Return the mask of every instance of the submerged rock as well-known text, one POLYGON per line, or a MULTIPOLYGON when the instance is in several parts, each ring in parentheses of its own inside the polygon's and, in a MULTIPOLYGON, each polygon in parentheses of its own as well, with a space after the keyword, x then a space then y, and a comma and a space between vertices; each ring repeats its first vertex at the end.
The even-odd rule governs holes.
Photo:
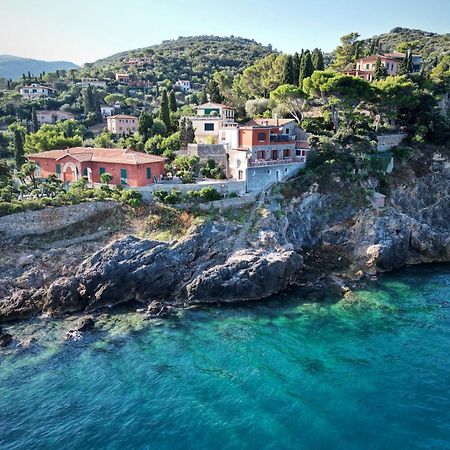
POLYGON ((66 340, 78 340, 82 338, 82 337, 85 332, 93 330, 95 326, 95 319, 92 317, 84 317, 76 326, 74 329, 70 330, 69 331, 66 335, 66 340))
POLYGON ((9 345, 12 341, 13 340, 13 336, 9 333, 4 330, 4 329, 0 327, 0 347, 5 347, 9 345))

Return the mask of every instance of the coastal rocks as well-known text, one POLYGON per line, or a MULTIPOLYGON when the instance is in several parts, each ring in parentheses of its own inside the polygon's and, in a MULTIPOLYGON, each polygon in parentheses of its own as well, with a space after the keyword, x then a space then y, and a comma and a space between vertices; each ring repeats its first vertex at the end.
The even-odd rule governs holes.
POLYGON ((146 317, 150 319, 155 318, 161 318, 166 317, 169 315, 173 314, 175 310, 172 306, 168 305, 166 305, 160 302, 155 300, 150 303, 145 311, 145 313, 146 317))
POLYGON ((265 298, 286 288, 295 281, 303 263, 303 258, 293 250, 280 249, 275 252, 258 252, 240 251, 231 255, 224 264, 215 266, 204 272, 186 286, 188 303, 207 302, 227 302, 260 299, 265 298))
POLYGON ((4 330, 2 329, 4 328, 0 327, 0 348, 3 348, 7 346, 12 342, 13 338, 13 336, 4 330))
POLYGON ((95 325, 95 321, 93 317, 89 316, 90 317, 85 317, 78 323, 74 329, 69 330, 69 331, 66 335, 66 340, 80 340, 85 332, 94 330, 95 325))

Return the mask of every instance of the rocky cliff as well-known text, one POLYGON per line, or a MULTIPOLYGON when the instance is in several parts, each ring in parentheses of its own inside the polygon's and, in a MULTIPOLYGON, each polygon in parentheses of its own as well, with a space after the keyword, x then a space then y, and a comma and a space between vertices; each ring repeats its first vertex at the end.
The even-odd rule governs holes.
POLYGON ((166 243, 127 236, 110 243, 85 260, 72 273, 65 273, 37 289, 17 289, 0 302, 0 320, 14 320, 41 313, 59 315, 66 312, 87 311, 131 301, 147 304, 154 300, 177 305, 207 302, 226 302, 262 299, 295 284, 319 285, 324 282, 342 287, 341 280, 352 280, 412 264, 450 261, 450 165, 447 157, 436 155, 399 165, 391 180, 385 207, 377 208, 367 204, 359 204, 336 190, 322 191, 313 185, 306 190, 295 192, 295 180, 289 190, 277 187, 263 199, 250 217, 251 222, 243 239, 241 227, 224 221, 203 223, 192 230, 182 241, 166 243))

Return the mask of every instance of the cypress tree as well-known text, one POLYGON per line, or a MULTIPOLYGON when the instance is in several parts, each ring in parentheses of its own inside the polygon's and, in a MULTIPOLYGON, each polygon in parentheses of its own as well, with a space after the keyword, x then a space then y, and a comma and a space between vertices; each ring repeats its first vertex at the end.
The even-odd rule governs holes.
POLYGON ((299 86, 302 86, 303 80, 306 78, 311 76, 314 71, 314 67, 311 59, 311 55, 309 50, 306 50, 303 55, 301 59, 300 65, 299 82, 299 86))
POLYGON ((299 52, 295 52, 293 59, 293 79, 294 83, 292 84, 298 85, 299 79, 300 61, 300 57, 298 53, 299 52))
POLYGON ((209 100, 214 103, 221 103, 223 100, 221 95, 220 92, 218 84, 214 79, 212 79, 207 83, 206 90, 209 95, 209 100))
POLYGON ((293 59, 291 55, 288 55, 285 60, 285 62, 281 80, 281 84, 294 84, 293 75, 294 71, 293 64, 293 59))
POLYGON ((39 128, 39 124, 37 118, 36 110, 34 106, 32 108, 32 124, 33 132, 37 132, 39 128))
POLYGON ((321 50, 317 48, 315 48, 312 53, 311 58, 313 64, 314 70, 324 70, 324 63, 323 54, 321 50))
POLYGON ((378 57, 376 61, 373 75, 373 79, 375 80, 379 80, 385 77, 386 75, 385 68, 382 66, 380 57, 378 57))
POLYGON ((145 111, 142 111, 139 118, 138 125, 138 130, 139 134, 143 137, 144 142, 148 140, 151 136, 152 132, 153 120, 153 116, 149 113, 145 111))
POLYGON ((208 102, 208 98, 207 96, 206 89, 203 89, 200 97, 200 104, 203 104, 208 102))
POLYGON ((164 89, 162 94, 161 103, 159 114, 159 117, 163 122, 166 125, 168 132, 171 130, 171 124, 170 115, 169 102, 168 98, 167 91, 168 90, 164 89))
POLYGON ((399 67, 398 73, 401 75, 406 75, 412 72, 412 55, 411 50, 407 50, 405 57, 402 61, 399 67))
POLYGON ((169 108, 171 112, 176 112, 178 108, 177 105, 174 89, 170 92, 169 101, 169 108))
POLYGON ((15 127, 14 130, 14 141, 13 141, 15 157, 16 167, 18 171, 26 161, 26 159, 24 155, 24 134, 22 130, 18 127, 15 127))

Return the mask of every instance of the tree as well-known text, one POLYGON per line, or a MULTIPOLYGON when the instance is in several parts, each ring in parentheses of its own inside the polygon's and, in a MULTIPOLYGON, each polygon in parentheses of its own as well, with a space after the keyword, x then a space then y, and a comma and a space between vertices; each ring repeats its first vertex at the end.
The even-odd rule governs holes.
POLYGON ((308 77, 312 75, 314 71, 314 67, 312 62, 311 55, 309 50, 306 50, 303 55, 300 62, 299 79, 299 86, 302 86, 303 80, 308 77))
POLYGON ((183 148, 187 148, 188 143, 193 143, 195 139, 195 130, 193 127, 192 121, 190 119, 183 117, 180 122, 180 136, 181 144, 183 148))
POLYGON ((18 123, 14 123, 7 128, 12 134, 12 139, 11 144, 14 151, 15 158, 15 162, 17 170, 20 170, 23 164, 27 161, 25 157, 24 146, 24 142, 26 130, 23 126, 18 123))
POLYGON ((223 100, 222 96, 221 96, 218 84, 214 79, 210 79, 206 86, 206 91, 209 96, 209 101, 215 103, 221 103, 223 100))
POLYGON ((300 57, 298 53, 299 52, 295 52, 293 59, 293 83, 291 84, 294 84, 298 86, 299 82, 300 61, 300 57))
POLYGON ((245 99, 258 98, 268 98, 271 92, 280 85, 286 56, 273 53, 257 61, 252 65, 246 68, 240 76, 238 75, 233 83, 233 90, 236 95, 244 97, 245 99))
POLYGON ((111 182, 113 178, 112 174, 108 173, 109 172, 105 172, 101 174, 100 177, 102 183, 108 186, 110 182, 111 182))
POLYGON ((153 121, 153 115, 145 111, 142 111, 139 118, 138 125, 138 131, 141 136, 142 136, 142 140, 145 142, 146 141, 151 137, 152 133, 153 121))
POLYGON ((109 105, 114 105, 116 102, 123 103, 125 99, 125 96, 122 94, 109 94, 105 96, 104 101, 109 105))
POLYGON ((83 105, 84 113, 87 117, 91 113, 95 115, 96 120, 99 121, 102 119, 100 107, 100 102, 96 91, 93 90, 91 86, 88 86, 83 94, 83 105))
POLYGON ((168 132, 167 128, 164 122, 159 118, 155 118, 153 122, 152 129, 152 133, 151 133, 153 136, 157 135, 166 136, 168 132))
POLYGON ((32 108, 32 124, 33 132, 37 132, 39 128, 39 124, 37 118, 36 110, 34 106, 32 108))
POLYGON ((343 122, 347 124, 353 119, 356 108, 364 102, 372 99, 373 93, 370 83, 363 79, 329 71, 315 71, 310 78, 306 78, 303 82, 303 89, 309 97, 319 99, 329 113, 335 129, 337 131, 343 122))
POLYGON ((399 67, 398 74, 401 75, 406 75, 412 72, 412 68, 413 64, 412 63, 412 53, 410 49, 408 49, 403 60, 402 61, 399 67))
POLYGON ((359 37, 360 37, 359 33, 353 32, 340 37, 341 44, 336 48, 335 53, 335 59, 332 65, 333 69, 343 70, 351 68, 359 54, 362 50, 362 46, 360 44, 359 37))
POLYGON ((385 67, 382 65, 380 57, 377 57, 377 59, 375 65, 373 77, 374 80, 379 80, 385 77, 386 77, 387 73, 385 67))
POLYGON ((245 110, 247 115, 251 117, 254 117, 263 115, 265 111, 267 111, 269 107, 269 99, 263 98, 258 98, 260 99, 256 99, 248 100, 245 104, 245 110))
POLYGON ((298 123, 300 123, 303 117, 303 112, 305 108, 307 96, 301 88, 294 85, 281 85, 271 93, 271 99, 275 101, 276 103, 284 106, 298 123))
POLYGON ((199 101, 200 101, 200 104, 203 104, 208 102, 208 98, 207 96, 206 89, 203 89, 201 93, 199 101))
POLYGON ((293 59, 291 55, 288 55, 285 60, 281 82, 283 84, 294 84, 294 74, 293 59))
POLYGON ((114 142, 112 138, 113 136, 112 134, 106 131, 104 131, 104 132, 94 138, 94 147, 99 148, 113 148, 114 146, 114 142))
POLYGON ((171 123, 169 106, 169 102, 168 98, 167 91, 168 90, 164 89, 162 95, 160 108, 159 115, 159 119, 163 122, 166 127, 167 132, 169 132, 171 128, 171 123))
POLYGON ((169 108, 171 112, 176 112, 178 108, 174 90, 171 90, 169 98, 169 108))
POLYGON ((311 58, 314 69, 315 70, 324 70, 324 61, 323 54, 321 50, 317 48, 315 48, 312 53, 311 58))

